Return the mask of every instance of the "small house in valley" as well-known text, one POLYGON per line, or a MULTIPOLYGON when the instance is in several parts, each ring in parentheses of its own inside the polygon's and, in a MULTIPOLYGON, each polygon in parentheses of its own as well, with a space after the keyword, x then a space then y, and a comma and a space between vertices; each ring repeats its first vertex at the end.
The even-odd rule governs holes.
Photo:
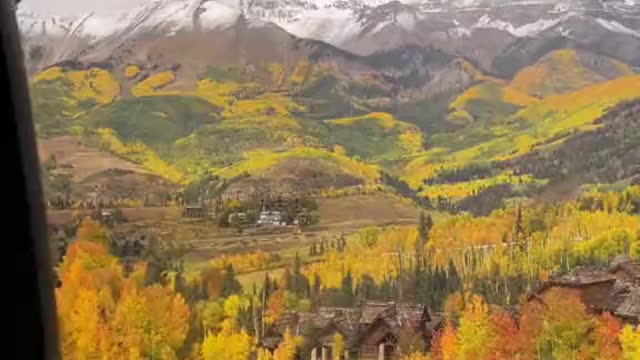
POLYGON ((261 211, 258 218, 257 225, 262 226, 281 226, 286 225, 283 215, 281 211, 261 211))
POLYGON ((102 210, 99 215, 99 221, 103 224, 107 225, 108 226, 112 226, 114 223, 114 215, 112 211, 108 210, 102 210))
POLYGON ((207 217, 208 212, 206 207, 202 205, 189 205, 184 208, 183 215, 183 217, 190 219, 203 219, 207 217))

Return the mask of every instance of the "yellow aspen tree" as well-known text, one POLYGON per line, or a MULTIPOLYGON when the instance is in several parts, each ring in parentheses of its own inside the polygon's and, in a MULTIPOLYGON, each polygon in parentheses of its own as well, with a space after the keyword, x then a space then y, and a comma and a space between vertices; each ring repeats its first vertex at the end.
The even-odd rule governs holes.
POLYGON ((623 360, 633 360, 640 359, 640 329, 633 330, 631 326, 627 324, 623 329, 619 337, 622 348, 623 356, 623 360))
POLYGON ((414 353, 407 355, 402 358, 402 360, 430 360, 430 358, 426 355, 419 352, 414 352, 414 353))
POLYGON ((272 353, 267 349, 261 348, 260 348, 257 353, 257 360, 274 360, 272 353))
POLYGON ((253 348, 251 337, 244 331, 237 333, 232 332, 228 327, 223 327, 223 330, 217 334, 208 333, 205 338, 202 345, 202 360, 247 360, 250 358, 253 348))
POLYGON ((337 333, 333 336, 332 343, 332 356, 333 360, 342 360, 342 356, 345 350, 345 345, 343 336, 339 333, 337 333))
POLYGON ((470 359, 482 360, 486 358, 495 339, 495 336, 492 329, 487 305, 480 296, 473 295, 470 300, 460 319, 460 324, 458 330, 458 357, 463 360, 470 359))

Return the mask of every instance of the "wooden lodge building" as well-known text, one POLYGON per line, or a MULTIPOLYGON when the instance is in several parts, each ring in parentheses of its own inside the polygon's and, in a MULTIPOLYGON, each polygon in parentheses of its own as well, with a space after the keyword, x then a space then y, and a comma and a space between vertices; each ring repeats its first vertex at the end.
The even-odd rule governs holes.
POLYGON ((609 270, 590 268, 582 268, 569 275, 560 276, 551 279, 545 283, 528 298, 529 301, 539 301, 544 304, 546 295, 550 289, 555 288, 569 289, 576 294, 591 313, 609 312, 624 322, 636 326, 640 324, 640 262, 632 260, 626 257, 618 257, 613 261, 612 266, 609 270))
POLYGON ((430 314, 426 306, 415 304, 402 304, 391 302, 366 302, 363 306, 355 308, 327 307, 321 307, 312 313, 288 313, 279 320, 265 335, 261 342, 264 347, 272 350, 276 348, 287 330, 296 336, 301 336, 304 340, 308 355, 310 360, 329 360, 334 359, 332 352, 333 341, 338 333, 342 336, 344 343, 344 352, 340 358, 344 360, 394 360, 399 359, 398 342, 409 337, 418 337, 428 345, 432 336, 441 324, 441 317, 430 314))
POLYGON ((193 219, 203 219, 207 217, 208 215, 208 209, 203 205, 189 205, 184 208, 183 212, 183 216, 184 218, 193 219))

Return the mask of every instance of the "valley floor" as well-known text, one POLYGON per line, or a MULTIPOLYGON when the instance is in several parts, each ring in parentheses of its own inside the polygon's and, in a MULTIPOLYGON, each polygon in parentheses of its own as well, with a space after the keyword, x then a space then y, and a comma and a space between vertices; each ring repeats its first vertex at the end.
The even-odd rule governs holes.
MULTIPOLYGON (((419 215, 419 210, 411 202, 390 196, 351 196, 318 200, 320 217, 320 222, 299 232, 296 227, 268 228, 250 228, 239 234, 235 229, 221 228, 209 222, 185 220, 181 217, 182 209, 177 207, 131 208, 121 209, 128 223, 117 226, 116 231, 120 233, 131 233, 141 229, 151 229, 160 240, 169 241, 188 246, 192 249, 184 258, 188 267, 197 268, 204 266, 217 257, 223 255, 249 253, 259 251, 269 253, 288 254, 292 256, 297 252, 305 255, 312 243, 327 239, 332 239, 353 234, 363 228, 396 225, 414 225, 419 215)), ((58 226, 72 222, 75 216, 89 215, 89 211, 68 210, 48 211, 48 220, 50 224, 58 226)))

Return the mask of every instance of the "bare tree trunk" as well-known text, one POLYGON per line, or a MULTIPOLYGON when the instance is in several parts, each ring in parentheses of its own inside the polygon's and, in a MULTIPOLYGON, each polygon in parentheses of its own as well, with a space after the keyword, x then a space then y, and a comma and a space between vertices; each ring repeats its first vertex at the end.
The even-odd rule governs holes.
MULTIPOLYGON (((257 305, 252 307, 253 312, 252 317, 253 315, 253 323, 256 340, 258 344, 261 342, 262 338, 262 308, 261 306, 259 310, 257 305)), ((253 302, 253 297, 251 301, 253 302)))
POLYGON ((402 273, 403 269, 402 264, 402 251, 399 247, 397 252, 398 256, 398 275, 397 279, 398 287, 398 302, 401 302, 403 297, 403 292, 402 273))
POLYGON ((261 337, 265 332, 265 326, 264 315, 266 307, 267 298, 268 275, 266 272, 264 277, 262 293, 259 319, 260 325, 260 331, 259 333, 261 337))

